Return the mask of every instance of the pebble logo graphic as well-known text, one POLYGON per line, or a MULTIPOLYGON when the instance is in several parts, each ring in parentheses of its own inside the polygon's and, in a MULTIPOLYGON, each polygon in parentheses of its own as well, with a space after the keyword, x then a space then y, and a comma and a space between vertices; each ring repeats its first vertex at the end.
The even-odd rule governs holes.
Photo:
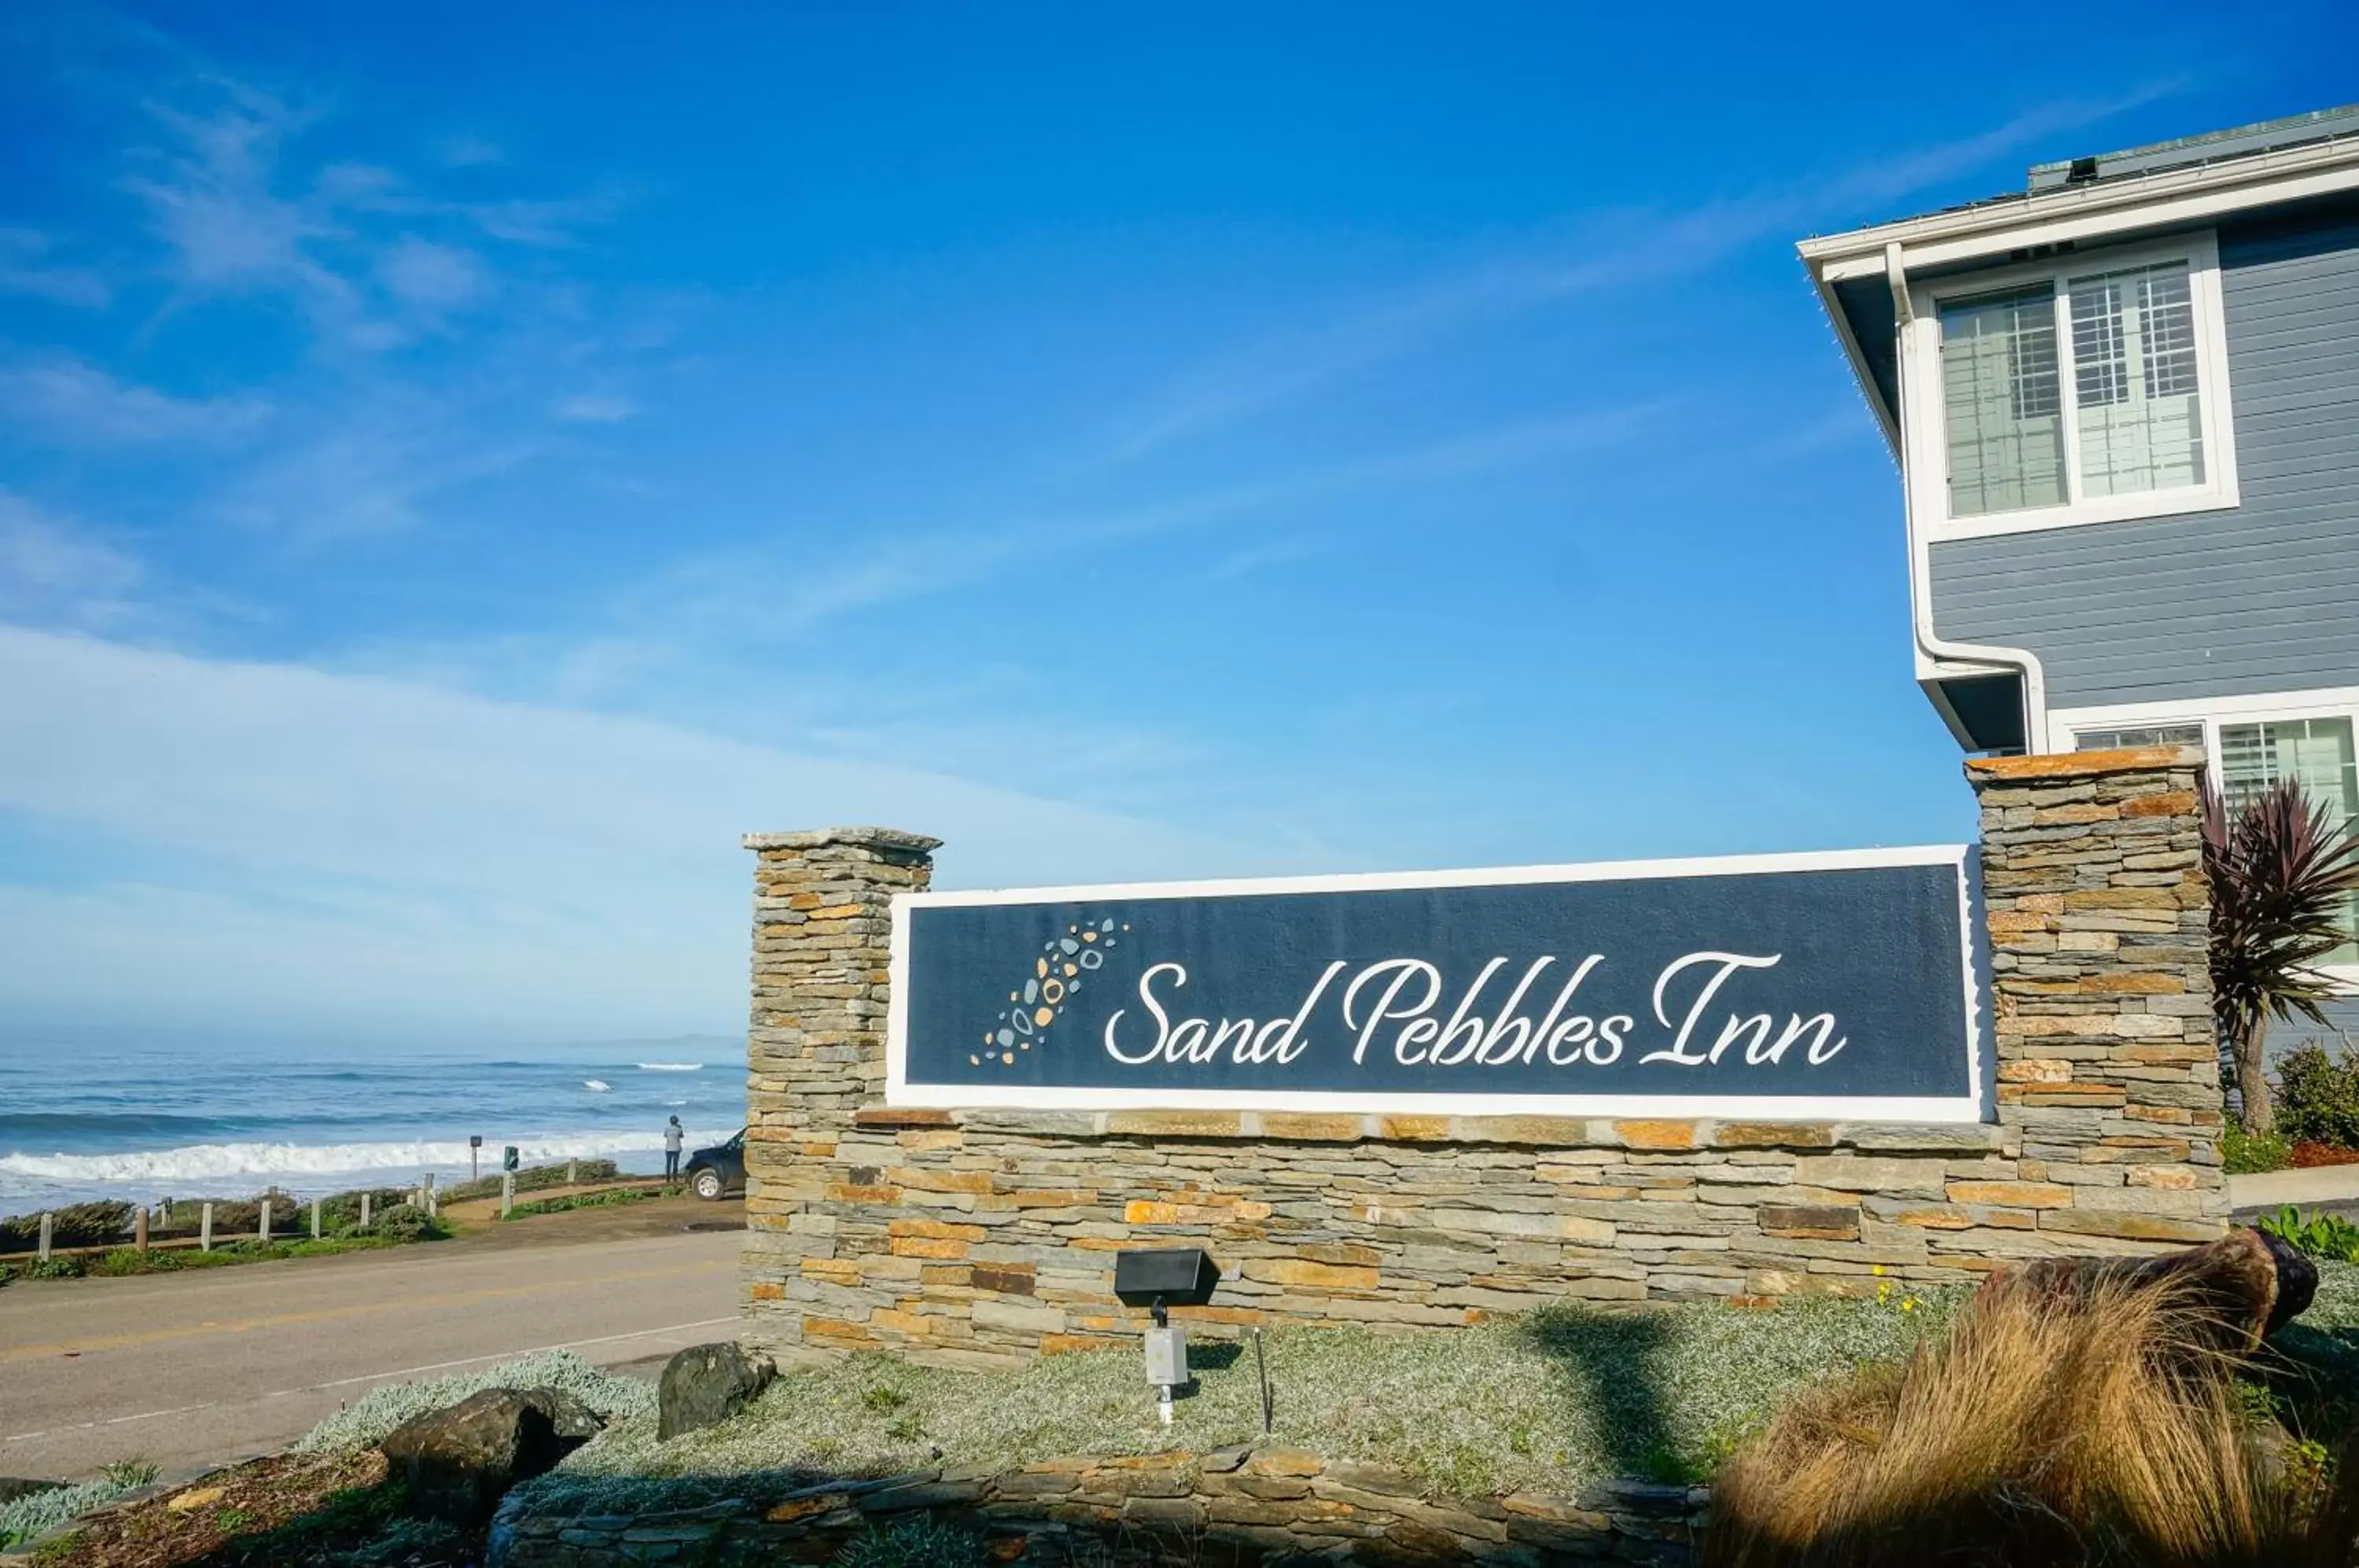
MULTIPOLYGON (((1114 920, 1071 924, 1067 933, 1044 943, 1032 975, 1018 990, 1008 993, 1009 1007, 1000 1014, 997 1028, 984 1032, 983 1051, 969 1053, 970 1065, 995 1060, 1002 1066, 1013 1066, 1019 1051, 1027 1051, 1049 1030, 1067 1002, 1082 990, 1083 974, 1100 969, 1106 951, 1120 945, 1114 920)), ((1128 932, 1126 923, 1118 930, 1128 932)))

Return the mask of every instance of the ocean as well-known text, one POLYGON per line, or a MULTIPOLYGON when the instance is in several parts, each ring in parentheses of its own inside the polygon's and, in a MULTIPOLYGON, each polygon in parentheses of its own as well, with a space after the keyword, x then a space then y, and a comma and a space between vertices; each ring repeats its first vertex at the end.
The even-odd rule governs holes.
POLYGON ((468 1174, 471 1134, 483 1138, 482 1170, 496 1172, 505 1146, 515 1144, 525 1165, 576 1158, 612 1158, 628 1171, 659 1171, 665 1118, 679 1116, 690 1149, 726 1139, 745 1124, 744 1041, 706 1035, 663 1041, 512 1050, 358 1049, 335 1054, 211 1041, 200 1046, 16 1034, 0 1039, 0 1216, 105 1197, 149 1203, 166 1198, 244 1197, 271 1185, 304 1196, 366 1184, 413 1185, 429 1170, 444 1182, 468 1174))

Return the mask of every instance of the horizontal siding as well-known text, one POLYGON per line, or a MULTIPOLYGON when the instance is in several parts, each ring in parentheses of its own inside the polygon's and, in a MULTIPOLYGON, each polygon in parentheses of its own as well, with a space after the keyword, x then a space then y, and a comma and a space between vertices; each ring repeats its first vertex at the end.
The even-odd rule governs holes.
POLYGON ((2290 689, 2359 685, 2359 208, 2344 203, 2219 232, 2241 504, 2236 509, 1934 544, 1930 561, 1935 626, 1947 638, 2030 648, 2044 662, 2053 708, 2232 695, 2290 689))
POLYGON ((2340 1053, 2346 1037, 2354 1047, 2359 1047, 2359 997, 2345 997, 2328 1002, 2322 1009, 2328 1015, 2329 1027, 2324 1029, 2306 1019, 2271 1022, 2264 1048, 2266 1056, 2273 1062, 2305 1043, 2321 1043, 2331 1052, 2340 1053))

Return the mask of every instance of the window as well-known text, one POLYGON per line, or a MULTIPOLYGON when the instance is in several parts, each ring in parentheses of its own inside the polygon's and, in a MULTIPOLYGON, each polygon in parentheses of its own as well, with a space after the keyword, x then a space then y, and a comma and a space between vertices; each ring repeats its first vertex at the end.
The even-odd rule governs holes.
POLYGON ((2077 424, 2083 485, 2090 495, 2109 495, 2203 484, 2203 464, 2200 394, 2188 268, 2176 265, 2147 267, 2073 280, 2070 287, 2077 424))
POLYGON ((2066 500, 2064 434, 2060 400, 2053 290, 2043 289, 1997 299, 1964 302, 1942 309, 1942 375, 1952 516, 1971 516, 2059 504, 2066 500))
POLYGON ((2082 751, 2109 750, 2162 746, 2201 745, 2204 741, 2203 724, 2192 724, 2141 726, 2075 732, 2076 748, 2082 751))
MULTIPOLYGON (((2232 809, 2241 805, 2267 789, 2288 779, 2298 782, 2315 806, 2336 826, 2359 821, 2359 758, 2354 758, 2354 726, 2349 718, 2310 718, 2221 725, 2218 754, 2223 792, 2232 809)), ((2359 944, 2346 944, 2321 962, 2331 965, 2359 964, 2359 944)), ((2359 898, 2354 898, 2346 911, 2345 928, 2359 936, 2359 898)))
POLYGON ((1911 373, 1924 414, 1910 446, 1917 506, 1937 529, 1964 535, 2205 509, 2235 505, 2215 251, 2209 236, 2191 236, 2173 245, 2113 251, 1918 287, 1920 332, 1911 373))

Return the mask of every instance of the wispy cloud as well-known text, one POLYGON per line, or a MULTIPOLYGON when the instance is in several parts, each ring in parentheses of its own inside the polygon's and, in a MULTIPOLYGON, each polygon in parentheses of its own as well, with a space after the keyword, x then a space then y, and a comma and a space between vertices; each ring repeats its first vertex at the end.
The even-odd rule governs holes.
POLYGON ((0 620, 27 626, 103 630, 145 615, 137 597, 147 575, 143 563, 133 554, 94 536, 90 530, 42 511, 16 495, 0 489, 0 620))
POLYGON ((1565 410, 1463 433, 1408 450, 1353 458, 1194 492, 1149 505, 1082 513, 1019 510, 943 528, 864 529, 861 536, 884 542, 830 559, 813 559, 804 546, 788 558, 777 550, 734 550, 685 561, 635 589, 619 610, 634 625, 756 631, 765 637, 802 631, 893 604, 984 582, 1014 563, 1075 550, 1165 536, 1364 490, 1439 482, 1581 454, 1635 438, 1658 419, 1662 405, 1644 404, 1610 408, 1565 410))
POLYGON ((547 444, 528 435, 484 436, 472 432, 448 413, 412 398, 387 396, 300 443, 290 445, 239 475, 231 486, 222 510, 238 524, 272 533, 288 543, 309 548, 342 539, 402 531, 419 526, 433 497, 515 469, 549 451, 547 444))
POLYGON ((2067 100, 2038 105, 1984 132, 1836 172, 1829 178, 1759 190, 1673 212, 1595 213, 1553 242, 1473 263, 1417 286, 1341 310, 1316 326, 1292 329, 1216 353, 1180 376, 1152 410, 1107 447, 1092 466, 1128 463, 1419 352, 1450 336, 1646 278, 1676 278, 1714 265, 1743 245, 1804 232, 1814 221, 1845 220, 1859 208, 1909 197, 2057 135, 2103 122, 2180 90, 2174 80, 2107 100, 2067 100))
POLYGON ((502 147, 488 138, 462 135, 443 138, 435 150, 442 162, 451 168, 473 168, 500 163, 505 156, 502 147))
POLYGON ((579 423, 609 424, 627 420, 637 412, 637 405, 629 398, 605 394, 576 394, 560 398, 552 410, 562 420, 579 423))
POLYGON ((796 742, 752 746, 668 724, 484 699, 417 684, 277 664, 197 659, 75 637, 0 628, 0 810, 147 850, 141 883, 60 895, 0 881, 0 1006, 111 1018, 125 1007, 204 1006, 364 1012, 407 1022, 448 1006, 476 1018, 581 1017, 725 1018, 743 1003, 744 831, 878 819, 941 833, 948 885, 1273 868, 1254 844, 1182 833, 1141 817, 948 772, 817 756, 796 742), (145 934, 138 994, 127 996, 120 969, 89 961, 92 952, 118 955, 126 928, 145 934))
POLYGON ((447 328, 453 315, 482 306, 501 290, 500 267, 478 245, 545 248, 572 245, 584 227, 609 221, 627 200, 621 193, 459 200, 437 194, 394 168, 350 159, 319 165, 305 178, 291 150, 319 116, 247 84, 213 73, 199 101, 152 103, 148 111, 168 142, 141 153, 124 187, 147 205, 155 234, 166 245, 178 308, 210 296, 258 296, 288 299, 331 344, 377 354, 447 328))
POLYGON ((58 303, 89 309, 103 309, 112 299, 112 289, 103 277, 93 268, 53 260, 55 246, 52 237, 38 230, 20 226, 0 226, 0 290, 48 299, 58 303))
POLYGON ((487 296, 494 287, 490 270, 480 256, 463 247, 432 242, 415 235, 405 235, 385 249, 376 261, 376 271, 386 290, 398 300, 436 315, 474 304, 487 296))
POLYGON ((115 446, 179 441, 215 441, 242 435, 269 418, 270 405, 249 396, 189 399, 122 380, 78 357, 56 356, 0 366, 0 411, 34 425, 60 441, 84 446, 115 446))
POLYGON ((1327 554, 1335 547, 1330 539, 1310 538, 1294 538, 1261 540, 1236 550, 1213 563, 1200 579, 1205 585, 1216 585, 1244 579, 1271 569, 1294 564, 1327 554))

